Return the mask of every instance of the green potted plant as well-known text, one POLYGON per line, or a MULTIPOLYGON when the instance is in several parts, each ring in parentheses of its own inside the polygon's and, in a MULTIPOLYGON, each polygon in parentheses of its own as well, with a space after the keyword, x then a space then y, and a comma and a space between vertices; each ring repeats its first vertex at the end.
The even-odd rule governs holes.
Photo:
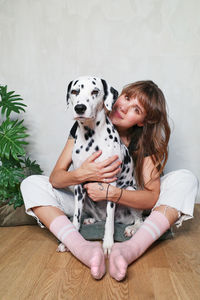
POLYGON ((23 205, 23 199, 20 190, 20 184, 23 179, 32 174, 41 174, 42 170, 38 164, 30 159, 26 152, 27 138, 28 137, 27 128, 23 125, 24 121, 21 117, 21 114, 25 112, 26 105, 22 102, 23 100, 20 95, 15 94, 15 91, 7 91, 7 86, 0 85, 0 108, 1 112, 0 131, 0 205, 7 203, 14 206, 15 209, 23 205))

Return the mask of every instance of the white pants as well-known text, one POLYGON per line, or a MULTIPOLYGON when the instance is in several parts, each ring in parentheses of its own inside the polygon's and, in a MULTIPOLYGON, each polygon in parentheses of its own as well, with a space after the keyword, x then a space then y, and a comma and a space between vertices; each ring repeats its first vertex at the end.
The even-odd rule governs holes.
MULTIPOLYGON (((171 172, 162 177, 161 178, 160 196, 156 204, 153 209, 158 206, 165 205, 174 208, 179 212, 180 216, 176 223, 177 227, 181 226, 183 221, 193 218, 194 205, 198 190, 198 180, 190 171, 182 169, 183 170, 179 170, 171 172)), ((74 205, 73 188, 69 187, 64 189, 57 189, 53 188, 49 181, 48 177, 41 175, 33 175, 26 178, 21 184, 21 190, 23 197, 25 205, 26 213, 36 218, 40 226, 44 227, 39 220, 32 210, 33 207, 42 206, 52 206, 57 207, 63 211, 68 217, 73 216, 74 209, 74 205)))

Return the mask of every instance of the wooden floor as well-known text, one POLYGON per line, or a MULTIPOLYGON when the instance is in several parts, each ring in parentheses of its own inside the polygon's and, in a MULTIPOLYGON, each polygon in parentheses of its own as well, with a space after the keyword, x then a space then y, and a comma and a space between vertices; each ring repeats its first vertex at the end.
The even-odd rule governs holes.
POLYGON ((162 299, 170 300, 177 299, 185 300, 188 299, 195 300, 200 298, 200 205, 196 205, 195 210, 195 218, 186 222, 175 234, 173 239, 160 242, 151 247, 141 258, 129 267, 127 278, 122 282, 117 282, 111 278, 107 273, 102 280, 96 281, 91 277, 89 269, 76 260, 70 253, 56 253, 57 242, 53 235, 45 229, 41 229, 37 226, 27 226, 0 228, 0 299, 3 300, 38 300, 42 299, 55 300, 66 299, 83 300, 81 299, 94 300, 99 299, 103 300, 108 299, 115 300, 120 299, 124 300, 129 299, 162 299))

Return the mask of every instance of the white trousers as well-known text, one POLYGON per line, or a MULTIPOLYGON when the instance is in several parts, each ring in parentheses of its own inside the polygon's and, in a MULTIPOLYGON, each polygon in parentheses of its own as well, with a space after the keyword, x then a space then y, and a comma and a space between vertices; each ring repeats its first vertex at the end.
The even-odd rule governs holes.
MULTIPOLYGON (((161 177, 161 183, 159 199, 153 209, 158 206, 162 205, 166 205, 170 207, 174 208, 180 213, 180 217, 176 223, 177 227, 181 226, 183 221, 193 218, 193 213, 195 201, 197 195, 198 189, 198 180, 190 171, 183 169, 171 172, 161 177)), ((23 180, 21 184, 21 190, 23 197, 25 205, 26 213, 34 217, 37 221, 40 226, 44 227, 32 210, 33 207, 42 206, 52 206, 57 207, 63 211, 68 217, 73 216, 74 210, 74 205, 73 188, 69 187, 64 189, 57 189, 53 188, 49 181, 48 177, 41 175, 32 175, 23 180)))

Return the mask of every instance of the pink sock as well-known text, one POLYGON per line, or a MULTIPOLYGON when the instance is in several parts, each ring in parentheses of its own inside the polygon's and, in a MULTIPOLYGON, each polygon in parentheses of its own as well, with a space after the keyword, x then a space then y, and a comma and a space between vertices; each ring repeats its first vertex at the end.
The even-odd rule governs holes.
POLYGON ((170 226, 169 222, 165 215, 157 211, 153 211, 150 215, 145 221, 140 228, 134 235, 130 240, 120 243, 116 243, 113 247, 110 256, 110 264, 109 262, 110 275, 114 278, 119 281, 125 277, 128 265, 134 261, 139 257, 149 248, 151 244, 159 238, 170 226))
POLYGON ((55 218, 51 223, 49 228, 52 233, 69 249, 72 254, 87 266, 91 268, 91 273, 95 279, 101 279, 105 272, 105 260, 102 247, 100 243, 96 242, 92 242, 86 241, 76 229, 74 226, 64 214, 55 218))

